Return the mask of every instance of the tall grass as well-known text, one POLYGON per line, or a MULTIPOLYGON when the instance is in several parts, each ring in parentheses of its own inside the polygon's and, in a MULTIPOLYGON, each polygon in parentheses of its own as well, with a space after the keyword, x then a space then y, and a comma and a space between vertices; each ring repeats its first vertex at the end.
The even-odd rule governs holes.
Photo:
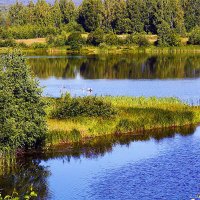
MULTIPOLYGON (((101 110, 100 114, 90 115, 84 115, 68 116, 61 120, 57 119, 52 119, 51 115, 49 115, 48 122, 49 131, 46 138, 46 142, 48 145, 52 145, 60 143, 65 143, 76 142, 86 138, 111 134, 116 133, 136 133, 141 132, 146 130, 167 128, 168 127, 176 127, 186 125, 195 124, 200 122, 200 106, 191 106, 187 104, 182 102, 178 99, 174 98, 160 98, 152 97, 148 98, 142 97, 106 97, 94 97, 105 105, 109 105, 110 109, 117 111, 109 117, 101 113, 105 110, 101 110)), ((54 104, 49 104, 49 110, 53 109, 54 104)), ((84 107, 90 107, 91 105, 85 103, 84 107)), ((62 101, 59 99, 56 101, 62 101)), ((78 99, 81 100, 80 96, 78 99)))

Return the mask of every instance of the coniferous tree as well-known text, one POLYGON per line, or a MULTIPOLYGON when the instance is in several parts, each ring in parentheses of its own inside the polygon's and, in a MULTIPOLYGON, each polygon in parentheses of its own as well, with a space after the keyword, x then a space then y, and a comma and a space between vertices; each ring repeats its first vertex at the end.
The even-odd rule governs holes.
POLYGON ((77 16, 77 10, 75 5, 73 1, 71 0, 60 0, 59 5, 60 3, 60 9, 62 14, 62 18, 63 22, 67 24, 68 23, 72 21, 76 20, 77 16))
POLYGON ((53 7, 52 5, 52 9, 51 13, 52 11, 52 15, 54 23, 54 24, 56 27, 60 27, 62 22, 62 16, 60 7, 59 2, 58 0, 55 0, 53 7))

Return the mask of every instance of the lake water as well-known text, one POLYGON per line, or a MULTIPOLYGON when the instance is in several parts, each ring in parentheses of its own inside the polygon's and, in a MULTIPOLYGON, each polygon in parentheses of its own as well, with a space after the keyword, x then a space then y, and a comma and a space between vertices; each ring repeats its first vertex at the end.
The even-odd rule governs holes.
MULTIPOLYGON (((0 161, 0 192, 4 194, 11 194, 15 187, 22 196, 31 184, 38 195, 38 199, 45 200, 116 200, 189 200, 193 198, 198 199, 197 196, 200 192, 200 127, 185 127, 176 129, 146 132, 141 135, 112 135, 94 139, 84 144, 79 143, 70 148, 63 146, 43 152, 30 153, 25 156, 19 157, 8 166, 8 161, 0 161)), ((177 97, 190 103, 199 103, 200 95, 200 55, 147 55, 143 55, 87 56, 79 55, 67 56, 63 55, 49 56, 45 55, 41 56, 29 55, 28 60, 35 75, 39 80, 41 86, 45 86, 43 95, 58 97, 64 92, 69 92, 73 95, 119 95, 138 96, 177 97), (87 88, 92 88, 93 92, 87 92, 87 88)))
POLYGON ((185 54, 179 55, 150 55, 141 54, 137 55, 105 55, 98 56, 92 55, 86 56, 82 55, 66 56, 29 56, 29 61, 33 71, 40 81, 41 86, 45 86, 44 91, 44 95, 56 97, 60 96, 63 92, 70 92, 73 96, 94 95, 112 95, 116 96, 120 95, 127 96, 146 96, 169 97, 177 97, 189 103, 199 103, 200 95, 200 55, 189 55, 185 54), (92 88, 92 93, 87 91, 88 88, 92 88))
POLYGON ((25 157, 17 159, 16 164, 9 168, 0 170, 0 187, 3 193, 10 193, 16 185, 18 191, 22 194, 32 184, 38 195, 38 199, 69 200, 83 200, 87 199, 98 200, 136 200, 140 199, 147 200, 189 200, 196 197, 200 192, 200 127, 195 128, 189 127, 185 127, 177 129, 150 132, 139 136, 128 135, 126 136, 107 136, 102 138, 98 138, 91 142, 84 144, 78 144, 69 149, 65 147, 43 153, 30 154, 25 157))

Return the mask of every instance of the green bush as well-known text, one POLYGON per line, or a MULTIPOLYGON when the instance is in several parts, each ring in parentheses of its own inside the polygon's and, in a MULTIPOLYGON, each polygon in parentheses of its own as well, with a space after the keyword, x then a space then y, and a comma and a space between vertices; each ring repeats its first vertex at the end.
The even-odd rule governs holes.
POLYGON ((146 47, 150 46, 150 43, 148 39, 143 35, 136 35, 138 36, 134 36, 135 42, 139 47, 146 47))
POLYGON ((79 50, 82 46, 83 45, 87 42, 85 40, 82 36, 81 33, 77 32, 74 32, 70 34, 67 40, 67 44, 69 45, 72 50, 79 50))
POLYGON ((13 39, 6 39, 4 40, 0 40, 0 47, 16 47, 17 45, 16 41, 13 39))
POLYGON ((67 43, 67 37, 65 32, 62 32, 61 35, 55 35, 57 36, 53 35, 50 35, 46 38, 47 42, 48 45, 53 46, 65 46, 67 43))
POLYGON ((111 33, 109 35, 108 33, 105 37, 105 40, 104 40, 107 45, 119 45, 120 44, 120 40, 116 34, 112 33, 111 33))
POLYGON ((82 32, 80 33, 85 32, 82 26, 76 22, 74 21, 72 21, 70 22, 64 26, 60 28, 62 29, 60 30, 67 32, 67 33, 72 32, 82 32))
POLYGON ((88 36, 87 43, 95 46, 98 46, 99 44, 104 42, 104 33, 102 29, 98 28, 93 32, 91 32, 88 36))
POLYGON ((41 49, 39 48, 43 49, 41 48, 47 48, 48 46, 48 45, 44 43, 40 43, 36 42, 32 44, 31 43, 31 48, 36 49, 41 49))
POLYGON ((191 44, 196 45, 200 45, 200 27, 195 27, 191 32, 189 36, 189 38, 188 43, 191 44))
POLYGON ((136 44, 137 40, 136 42, 135 35, 134 34, 130 34, 127 36, 126 37, 124 40, 124 44, 131 45, 132 44, 136 44))
POLYGON ((19 47, 24 48, 28 48, 28 45, 23 42, 21 42, 16 45, 19 47))
POLYGON ((43 140, 46 132, 45 113, 44 108, 45 104, 42 99, 42 92, 37 81, 32 78, 30 68, 27 66, 25 57, 20 52, 16 50, 12 52, 1 57, 0 64, 0 130, 0 149, 2 150, 6 148, 14 149, 19 148, 26 148, 38 146, 43 140))
POLYGON ((96 117, 109 117, 114 116, 116 112, 114 108, 112 107, 110 103, 108 103, 104 102, 101 98, 89 96, 85 97, 81 97, 73 98, 68 94, 61 98, 62 99, 57 99, 52 111, 51 112, 51 118, 62 119, 66 119, 70 117, 84 116, 89 117, 93 116, 96 117))
POLYGON ((181 40, 179 35, 172 30, 167 22, 163 21, 159 26, 158 24, 158 40, 157 42, 158 46, 180 46, 181 44, 181 40))
POLYGON ((51 34, 54 35, 59 33, 59 29, 54 28, 56 27, 49 26, 47 27, 43 26, 29 25, 18 26, 20 25, 16 26, 12 26, 8 28, 4 28, 0 30, 0 38, 6 39, 10 38, 21 39, 25 39, 36 38, 45 37, 51 34))

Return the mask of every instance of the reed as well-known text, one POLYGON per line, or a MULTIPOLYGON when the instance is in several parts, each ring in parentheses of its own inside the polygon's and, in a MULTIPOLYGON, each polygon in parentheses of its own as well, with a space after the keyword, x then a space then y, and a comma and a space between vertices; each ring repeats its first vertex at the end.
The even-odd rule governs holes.
MULTIPOLYGON (((83 114, 82 115, 73 117, 73 116, 66 115, 67 117, 61 120, 57 119, 52 119, 50 112, 47 121, 49 130, 46 139, 46 145, 53 145, 61 143, 71 143, 79 141, 85 138, 89 138, 93 137, 100 136, 117 133, 135 133, 142 132, 146 130, 159 129, 170 127, 175 127, 187 125, 196 124, 200 122, 200 106, 193 106, 180 101, 179 99, 173 98, 160 98, 152 97, 148 98, 142 97, 114 97, 109 96, 105 97, 96 97, 98 101, 102 102, 106 105, 109 105, 109 109, 116 111, 111 116, 107 117, 100 112, 98 112, 102 115, 91 115, 87 116, 83 114)), ((50 102, 48 110, 55 109, 54 104, 50 102)), ((84 102, 84 98, 77 98, 84 102)), ((92 106, 91 105, 83 104, 87 107, 92 106)), ((62 101, 58 99, 57 101, 62 101)), ((107 111, 105 108, 105 112, 107 111)))

